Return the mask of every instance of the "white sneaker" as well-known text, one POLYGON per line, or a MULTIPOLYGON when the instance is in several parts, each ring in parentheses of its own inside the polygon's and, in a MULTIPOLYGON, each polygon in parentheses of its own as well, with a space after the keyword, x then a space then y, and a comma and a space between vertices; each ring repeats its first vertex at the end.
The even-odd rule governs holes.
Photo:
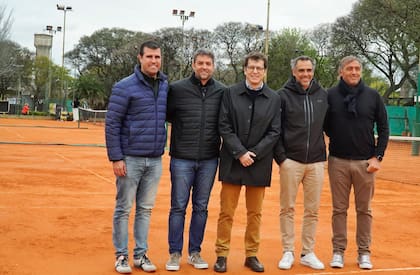
POLYGON ((285 251, 287 252, 284 252, 281 260, 279 261, 278 266, 280 269, 284 269, 285 270, 290 269, 294 262, 294 257, 293 252, 289 251, 285 251))
POLYGON ((344 266, 344 260, 343 255, 337 253, 333 253, 333 257, 330 263, 330 266, 334 268, 343 268, 344 266))
POLYGON ((115 263, 115 269, 118 273, 127 274, 132 272, 131 268, 129 265, 128 261, 128 257, 123 255, 120 255, 117 259, 115 263))
POLYGON ((373 267, 373 266, 370 259, 370 255, 368 254, 361 254, 363 255, 359 255, 358 260, 359 268, 362 269, 372 269, 373 267))
POLYGON ((300 258, 300 263, 303 265, 308 266, 314 269, 320 270, 325 268, 323 263, 319 260, 313 252, 311 252, 300 258))
POLYGON ((170 254, 170 257, 166 264, 166 270, 171 271, 177 271, 181 268, 180 267, 181 254, 177 252, 170 254))
POLYGON ((193 252, 188 258, 188 263, 194 266, 194 268, 199 269, 207 269, 208 267, 208 263, 203 260, 198 252, 193 252))

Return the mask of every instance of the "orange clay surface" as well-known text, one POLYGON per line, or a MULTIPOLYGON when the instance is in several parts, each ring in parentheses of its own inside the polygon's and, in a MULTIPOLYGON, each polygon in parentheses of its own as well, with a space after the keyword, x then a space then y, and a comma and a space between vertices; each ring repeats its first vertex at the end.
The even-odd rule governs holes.
MULTIPOLYGON (((82 124, 79 129, 76 122, 69 122, 0 117, 0 274, 117 274, 114 270, 114 252, 111 235, 115 193, 114 176, 106 155, 103 125, 82 124), (42 143, 45 145, 31 145, 22 143, 42 143)), ((279 184, 278 167, 274 164, 272 186, 266 190, 261 231, 261 243, 258 257, 265 266, 265 274, 420 274, 420 156, 411 156, 409 151, 398 158, 386 157, 379 172, 372 206, 374 215, 372 251, 373 271, 361 271, 356 264, 355 227, 355 212, 352 198, 348 216, 348 247, 345 257, 345 268, 333 269, 328 266, 331 256, 331 201, 327 172, 324 185, 316 241, 316 254, 324 263, 327 269, 318 271, 302 266, 297 260, 290 271, 282 271, 277 268, 282 252, 279 225, 279 184), (399 174, 407 183, 387 180, 386 173, 399 174)), ((163 171, 155 207, 153 211, 149 239, 149 256, 158 269, 154 274, 175 274, 165 270, 165 263, 168 259, 167 224, 170 201, 169 157, 166 151, 163 160, 163 171)), ((187 251, 184 247, 180 274, 215 274, 212 267, 215 261, 214 246, 219 205, 220 183, 216 180, 209 206, 209 214, 206 233, 202 248, 202 255, 209 263, 209 270, 196 270, 186 262, 187 251)), ((246 221, 244 201, 242 195, 233 224, 231 250, 228 260, 228 274, 255 274, 244 266, 243 238, 246 221)), ((296 206, 296 255, 300 254, 300 235, 303 201, 300 190, 296 206)), ((131 214, 129 250, 133 250, 132 225, 133 219, 131 214)), ((143 274, 141 270, 133 269, 133 274, 143 274)), ((391 146, 386 156, 392 156, 393 147, 391 146)), ((187 213, 187 228, 191 212, 190 208, 187 213)), ((185 234, 185 248, 189 234, 185 234)))

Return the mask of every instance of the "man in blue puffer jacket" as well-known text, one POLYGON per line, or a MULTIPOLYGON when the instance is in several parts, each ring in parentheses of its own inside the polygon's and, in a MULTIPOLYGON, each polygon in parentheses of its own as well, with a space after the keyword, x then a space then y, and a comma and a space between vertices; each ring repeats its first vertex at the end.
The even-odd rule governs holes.
POLYGON ((161 157, 164 152, 166 137, 165 121, 166 117, 166 108, 168 85, 167 77, 160 71, 161 63, 161 52, 159 44, 154 41, 146 41, 141 46, 137 57, 140 64, 135 67, 134 73, 115 84, 109 102, 105 130, 107 151, 109 160, 112 161, 117 186, 116 204, 113 219, 113 241, 116 252, 115 270, 120 273, 131 273, 131 268, 128 262, 128 220, 133 201, 136 200, 136 207, 134 227, 135 246, 134 251, 134 266, 142 269, 147 272, 152 272, 157 269, 148 258, 146 254, 148 247, 147 242, 151 212, 154 205, 158 185, 162 171, 162 164, 161 157))

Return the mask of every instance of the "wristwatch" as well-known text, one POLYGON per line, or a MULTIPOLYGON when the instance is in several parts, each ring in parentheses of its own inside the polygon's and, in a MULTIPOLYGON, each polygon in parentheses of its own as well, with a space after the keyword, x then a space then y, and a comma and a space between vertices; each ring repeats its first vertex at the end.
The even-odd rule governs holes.
POLYGON ((376 156, 377 160, 381 162, 383 160, 383 156, 382 155, 378 155, 376 156))

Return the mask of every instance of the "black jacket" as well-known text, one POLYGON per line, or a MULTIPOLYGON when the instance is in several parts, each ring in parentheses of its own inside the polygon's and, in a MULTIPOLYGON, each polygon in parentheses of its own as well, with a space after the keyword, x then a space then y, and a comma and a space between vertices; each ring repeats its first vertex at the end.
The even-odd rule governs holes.
POLYGON ((389 128, 386 109, 380 94, 375 90, 367 86, 361 81, 357 88, 355 110, 349 111, 348 105, 344 101, 348 93, 343 80, 340 80, 340 84, 328 90, 328 94, 329 110, 325 130, 330 139, 329 146, 329 154, 333 156, 346 159, 365 160, 375 156, 383 156, 389 139, 389 128), (379 140, 375 141, 374 131, 375 124, 379 140))
POLYGON ((287 158, 303 163, 312 163, 326 160, 326 148, 323 131, 324 121, 328 107, 327 93, 314 79, 306 92, 299 83, 298 84, 293 76, 279 92, 281 103, 282 132, 281 137, 275 149, 275 161, 280 164, 287 158))
POLYGON ((203 160, 218 157, 220 148, 220 136, 218 130, 218 118, 221 100, 225 86, 221 83, 215 80, 211 79, 207 82, 206 86, 202 86, 200 81, 193 75, 189 78, 183 79, 170 84, 168 95, 167 119, 171 124, 171 132, 170 155, 176 158, 195 160, 203 160))
POLYGON ((223 141, 220 155, 219 180, 225 182, 242 185, 257 186, 270 186, 272 169, 273 153, 273 149, 279 137, 281 129, 280 110, 278 107, 280 103, 278 94, 265 85, 260 93, 255 99, 254 104, 244 81, 243 81, 229 88, 224 95, 220 112, 219 125, 219 130, 223 141), (254 164, 248 167, 243 167, 238 158, 248 151, 253 151, 256 155, 254 164))

